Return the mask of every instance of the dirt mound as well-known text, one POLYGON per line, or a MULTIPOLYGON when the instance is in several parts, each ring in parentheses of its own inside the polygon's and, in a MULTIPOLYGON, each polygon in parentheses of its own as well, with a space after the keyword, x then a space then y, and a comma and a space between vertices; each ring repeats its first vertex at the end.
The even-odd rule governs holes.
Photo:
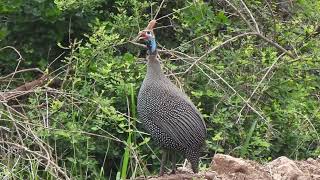
POLYGON ((211 166, 211 171, 203 172, 198 173, 200 174, 194 174, 187 170, 180 168, 177 174, 171 175, 165 175, 161 177, 150 177, 147 179, 158 180, 186 180, 197 179, 220 180, 320 180, 320 159, 314 159, 310 158, 304 161, 295 161, 291 160, 286 157, 280 157, 271 162, 263 165, 249 160, 245 160, 241 158, 237 158, 227 155, 220 154, 216 154, 213 158, 211 166))
POLYGON ((259 164, 253 161, 245 160, 240 158, 236 158, 226 155, 218 154, 214 156, 212 163, 212 170, 217 172, 219 176, 217 177, 226 180, 232 179, 235 180, 255 180, 259 179, 264 180, 307 180, 320 179, 320 159, 315 160, 311 158, 305 161, 295 161, 291 160, 286 157, 280 157, 271 162, 264 165, 259 164))

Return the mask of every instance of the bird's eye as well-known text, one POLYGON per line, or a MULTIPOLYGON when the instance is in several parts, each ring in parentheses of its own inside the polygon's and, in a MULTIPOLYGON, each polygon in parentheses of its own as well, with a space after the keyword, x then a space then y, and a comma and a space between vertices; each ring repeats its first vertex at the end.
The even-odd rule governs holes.
POLYGON ((151 35, 151 32, 149 31, 145 32, 148 34, 146 35, 151 35))

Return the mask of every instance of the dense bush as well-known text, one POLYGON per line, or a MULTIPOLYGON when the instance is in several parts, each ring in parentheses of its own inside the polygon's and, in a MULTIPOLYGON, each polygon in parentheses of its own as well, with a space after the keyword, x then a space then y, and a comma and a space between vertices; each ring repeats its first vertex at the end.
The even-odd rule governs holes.
MULTIPOLYGON (((137 176, 156 173, 159 166, 158 149, 144 132, 136 116, 136 96, 145 73, 145 49, 131 42, 139 31, 144 28, 160 7, 161 1, 151 3, 137 0, 128 1, 76 0, 13 0, 0 2, 1 21, 0 34, 0 79, 1 83, 0 106, 0 177, 31 179, 43 178, 54 179, 58 176, 62 178, 83 179, 111 179, 137 176), (27 93, 10 99, 3 98, 16 87, 45 76, 45 81, 37 84, 37 88, 27 89, 27 93)), ((180 88, 186 92, 199 108, 204 116, 208 131, 207 144, 201 165, 204 170, 214 153, 219 152, 262 161, 267 161, 283 155, 296 159, 320 156, 320 68, 320 23, 320 2, 311 0, 287 1, 273 1, 257 0, 243 3, 243 1, 165 1, 157 17, 158 21, 155 32, 158 40, 165 72, 180 88)))

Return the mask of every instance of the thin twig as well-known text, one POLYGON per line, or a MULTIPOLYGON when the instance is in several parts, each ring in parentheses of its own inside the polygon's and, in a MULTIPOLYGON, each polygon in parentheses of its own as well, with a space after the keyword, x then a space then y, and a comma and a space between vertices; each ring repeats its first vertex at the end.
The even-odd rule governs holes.
MULTIPOLYGON (((248 103, 249 103, 251 99, 256 92, 257 90, 260 86, 271 70, 282 56, 285 54, 283 52, 272 64, 269 68, 267 72, 264 75, 260 81, 257 85, 253 92, 252 92, 250 96, 246 101, 248 103)), ((246 106, 246 104, 244 105, 243 106, 238 114, 238 119, 236 123, 238 123, 240 120, 242 111, 243 111, 246 106)))
POLYGON ((289 56, 294 59, 298 58, 290 52, 288 51, 284 48, 275 42, 274 42, 266 37, 259 33, 255 33, 257 34, 253 34, 267 42, 278 49, 283 52, 289 56))
POLYGON ((237 39, 241 37, 243 37, 249 35, 253 35, 257 33, 255 32, 248 32, 250 33, 246 33, 240 34, 229 39, 225 41, 218 45, 217 45, 209 50, 199 58, 193 62, 189 68, 185 71, 185 73, 187 72, 196 64, 201 60, 212 52, 228 43, 237 39))
POLYGON ((246 101, 232 86, 217 73, 212 69, 206 65, 202 63, 200 63, 212 72, 224 82, 233 92, 237 94, 238 97, 244 101, 242 102, 245 102, 248 107, 254 111, 252 112, 254 112, 262 119, 266 122, 267 122, 265 118, 252 106, 247 102, 246 101))
POLYGON ((162 1, 154 17, 153 16, 153 20, 154 18, 155 20, 158 15, 162 7, 165 0, 162 0, 162 1))
POLYGON ((271 17, 273 21, 273 30, 272 32, 273 40, 277 39, 276 38, 276 19, 272 9, 272 7, 269 1, 270 0, 265 0, 266 3, 269 10, 271 14, 271 17))
POLYGON ((48 68, 50 68, 53 63, 58 60, 61 56, 65 54, 65 52, 63 52, 59 55, 51 62, 50 63, 47 67, 48 68))
POLYGON ((30 123, 26 121, 11 120, 5 119, 1 119, 1 121, 16 122, 33 126, 38 127, 49 130, 56 131, 63 131, 71 133, 77 133, 90 136, 103 138, 111 140, 118 142, 124 143, 124 141, 123 141, 118 138, 117 138, 113 135, 109 133, 106 133, 110 136, 107 136, 99 134, 93 133, 82 131, 78 131, 74 130, 70 131, 71 130, 60 129, 48 127, 46 127, 41 124, 30 123))
POLYGON ((292 58, 295 59, 296 57, 291 54, 292 53, 288 51, 281 46, 275 42, 274 42, 266 37, 260 34, 261 33, 253 32, 250 32, 246 33, 240 34, 229 39, 214 47, 209 50, 204 54, 193 62, 191 65, 185 72, 186 73, 196 64, 201 60, 212 52, 223 46, 228 43, 237 39, 245 36, 254 35, 269 43, 271 45, 275 47, 292 58))
POLYGON ((186 9, 192 6, 192 3, 191 5, 184 7, 180 9, 176 10, 173 12, 161 17, 155 20, 158 21, 162 19, 170 16, 176 13, 181 11, 182 10, 186 9))
POLYGON ((179 45, 179 46, 173 49, 174 50, 178 49, 178 48, 182 47, 187 44, 199 39, 209 35, 213 34, 211 31, 210 33, 204 34, 191 40, 179 45))
POLYGON ((16 98, 23 95, 28 93, 31 90, 35 88, 44 84, 44 83, 48 78, 48 77, 45 73, 44 75, 37 79, 30 82, 28 82, 18 87, 13 90, 6 92, 0 92, 0 102, 3 101, 7 101, 11 99, 16 98))
POLYGON ((254 31, 256 30, 254 28, 251 24, 246 18, 238 9, 238 8, 233 5, 229 0, 223 0, 225 1, 234 9, 241 18, 253 32, 254 31))
POLYGON ((12 49, 18 54, 19 58, 18 57, 17 61, 24 59, 23 58, 21 54, 15 47, 11 46, 6 46, 2 48, 0 48, 0 52, 1 51, 5 49, 12 49))
POLYGON ((64 176, 64 178, 68 180, 70 179, 67 174, 63 171, 61 169, 57 164, 50 159, 49 159, 45 156, 37 152, 33 151, 26 147, 19 144, 13 143, 14 142, 4 141, 0 141, 0 144, 7 144, 11 146, 14 146, 27 152, 35 155, 42 158, 47 161, 53 166, 54 166, 59 173, 64 176))
POLYGON ((166 28, 169 27, 173 27, 172 23, 171 25, 163 26, 158 27, 154 28, 153 29, 153 30, 166 28))
POLYGON ((5 76, 0 77, 0 81, 1 80, 5 79, 11 76, 13 76, 18 73, 20 73, 32 71, 40 72, 40 73, 44 74, 44 72, 38 68, 28 68, 30 69, 25 69, 16 71, 9 74, 5 76))
MULTIPOLYGON (((248 107, 252 109, 253 111, 254 112, 266 122, 265 118, 252 106, 247 102, 245 100, 232 86, 217 73, 212 69, 205 64, 200 62, 199 63, 204 66, 212 72, 224 82, 224 84, 226 84, 233 92, 237 94, 237 96, 241 98, 243 101, 244 102, 246 103, 248 107)), ((195 61, 196 61, 196 59, 186 54, 179 52, 181 54, 195 61)), ((209 79, 215 82, 215 80, 211 77, 205 73, 204 73, 209 79)), ((203 72, 204 72, 198 65, 197 63, 193 64, 198 67, 203 72)))
POLYGON ((259 29, 259 27, 254 17, 249 9, 243 1, 244 0, 240 0, 240 1, 246 10, 249 14, 249 15, 251 18, 255 26, 256 33, 257 32, 260 34, 261 33, 259 29))
POLYGON ((11 46, 6 46, 0 49, 0 51, 1 51, 5 49, 12 49, 18 54, 19 58, 17 60, 18 62, 15 69, 13 74, 12 75, 12 76, 5 89, 5 91, 8 89, 12 81, 15 74, 15 71, 16 73, 18 69, 20 64, 23 59, 22 55, 21 54, 15 47, 11 46))

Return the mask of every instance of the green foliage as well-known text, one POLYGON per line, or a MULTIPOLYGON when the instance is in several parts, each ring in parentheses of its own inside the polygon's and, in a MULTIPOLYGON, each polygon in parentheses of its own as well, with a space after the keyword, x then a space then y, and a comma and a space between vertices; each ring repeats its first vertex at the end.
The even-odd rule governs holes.
POLYGON ((91 10, 100 6, 103 1, 101 0, 84 0, 80 1, 74 0, 54 0, 54 2, 57 6, 59 9, 64 10, 68 10, 66 11, 73 10, 84 10, 91 9, 91 10))
MULTIPOLYGON (((68 34, 67 29, 62 27, 67 27, 67 23, 63 20, 66 18, 62 16, 62 13, 51 0, 36 0, 24 1, 20 0, 8 1, 0 1, 0 14, 2 14, 4 19, 1 22, 0 40, 2 46, 8 45, 12 45, 19 49, 24 56, 25 59, 30 59, 30 61, 23 63, 23 66, 27 66, 31 64, 41 65, 45 64, 49 49, 55 46, 56 42, 62 41, 64 34, 68 34)), ((14 64, 10 62, 14 60, 14 52, 10 53, 1 53, 1 62, 5 62, 9 67, 14 64)), ((49 57, 51 57, 57 54, 49 54, 49 57)), ((8 70, 14 70, 9 68, 8 68, 8 70)))
MULTIPOLYGON (((4 20, 0 22, 0 70, 1 92, 13 89, 29 80, 38 78, 38 74, 26 72, 18 73, 11 80, 4 76, 15 71, 18 63, 18 70, 37 67, 49 74, 49 82, 15 101, 11 101, 0 106, 0 130, 4 129, 5 137, 14 142, 21 142, 29 151, 45 153, 44 148, 49 151, 53 161, 72 179, 117 179, 157 173, 159 163, 157 157, 158 149, 144 132, 136 116, 136 98, 146 70, 144 63, 145 49, 129 43, 150 20, 150 5, 148 1, 56 0, 6 0, 0 2, 0 13, 4 15, 4 20), (15 47, 24 59, 17 63, 19 56, 12 48, 1 48, 8 46, 15 47)), ((320 3, 309 0, 300 0, 286 7, 271 3, 269 7, 265 1, 259 0, 246 2, 263 35, 292 53, 298 55, 298 59, 293 59, 274 46, 257 36, 244 36, 230 42, 210 53, 208 51, 229 39, 243 33, 254 31, 236 13, 233 8, 217 1, 208 2, 200 1, 190 1, 166 2, 158 17, 174 12, 169 18, 164 18, 158 21, 158 26, 171 26, 154 30, 161 47, 175 49, 170 54, 161 52, 165 74, 177 73, 176 77, 168 76, 188 94, 201 111, 204 117, 208 131, 206 155, 210 157, 217 152, 263 161, 267 161, 282 155, 298 159, 319 156, 320 108, 320 50, 319 33, 320 3), (195 65, 190 68, 195 58, 204 57, 195 65), (165 59, 176 60, 177 56, 180 61, 165 61, 165 59)), ((46 167, 45 160, 37 161, 28 161, 20 158, 21 156, 11 154, 0 160, 0 172, 0 176, 12 177, 20 179, 53 179, 64 174, 57 171, 53 165, 46 167)), ((152 3, 153 15, 161 2, 152 3)), ((235 1, 235 7, 242 8, 241 2, 235 1)), ((203 159, 204 166, 212 159, 203 159)), ((249 14, 245 13, 249 20, 252 26, 249 14)))

